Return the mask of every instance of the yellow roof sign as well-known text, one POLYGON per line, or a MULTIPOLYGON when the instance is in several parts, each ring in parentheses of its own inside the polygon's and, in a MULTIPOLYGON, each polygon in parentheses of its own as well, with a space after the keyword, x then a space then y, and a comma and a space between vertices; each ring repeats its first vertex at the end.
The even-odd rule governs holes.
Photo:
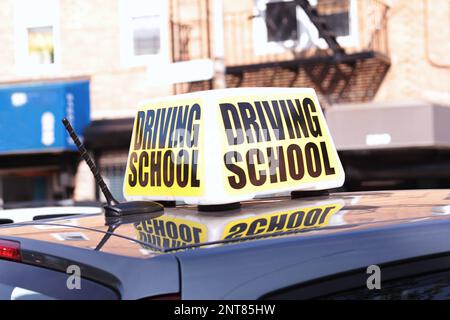
POLYGON ((191 204, 221 204, 249 200, 259 195, 298 190, 318 190, 338 187, 343 184, 345 175, 316 95, 313 89, 283 88, 240 88, 198 92, 153 100, 141 107, 138 111, 135 119, 124 183, 124 194, 128 200, 181 200, 191 204))

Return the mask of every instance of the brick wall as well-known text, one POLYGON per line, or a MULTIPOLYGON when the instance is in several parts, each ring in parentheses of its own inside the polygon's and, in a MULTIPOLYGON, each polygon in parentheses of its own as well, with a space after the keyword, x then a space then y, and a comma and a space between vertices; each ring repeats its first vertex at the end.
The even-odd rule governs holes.
MULTIPOLYGON (((4 83, 77 78, 89 78, 91 82, 92 119, 132 116, 139 102, 152 97, 172 94, 172 85, 156 87, 149 82, 148 75, 153 69, 144 67, 130 67, 123 64, 121 54, 120 21, 119 0, 60 0, 59 26, 60 26, 61 63, 60 68, 51 73, 25 74, 18 72, 15 62, 15 47, 14 0, 0 0, 0 83, 4 83)), ((379 101, 403 100, 411 98, 433 100, 450 103, 449 93, 450 89, 450 5, 449 0, 383 0, 390 4, 388 31, 389 46, 392 65, 375 99, 379 101)), ((244 28, 225 31, 226 50, 227 54, 226 60, 229 64, 261 62, 270 59, 290 59, 294 57, 289 53, 279 56, 254 56, 252 21, 249 17, 253 14, 253 0, 224 0, 225 25, 232 23, 233 14, 242 14, 247 17, 244 28), (233 32, 239 37, 232 37, 233 32)), ((88 199, 93 197, 93 187, 89 171, 79 169, 77 181, 76 199, 88 199)), ((360 45, 367 42, 370 36, 364 28, 365 22, 370 16, 363 2, 358 0, 359 26, 360 45)), ((206 54, 197 42, 199 37, 205 37, 205 32, 193 31, 192 35, 198 38, 193 40, 190 48, 193 53, 201 49, 201 55, 206 54)), ((186 5, 178 8, 182 11, 183 16, 193 20, 197 8, 186 5)), ((194 0, 184 0, 194 4, 194 0)), ((210 0, 210 12, 213 6, 210 0)))
MULTIPOLYGON (((21 82, 39 79, 50 79, 86 77, 91 78, 92 117, 97 118, 131 116, 139 102, 154 96, 172 94, 172 85, 156 87, 148 82, 148 71, 146 67, 128 67, 123 65, 121 55, 119 0, 60 0, 59 26, 60 25, 61 64, 59 69, 52 73, 32 75, 18 73, 15 66, 14 7, 14 0, 0 0, 0 41, 2 45, 0 52, 0 83, 21 82)), ((448 0, 384 0, 390 4, 388 28, 389 46, 392 62, 392 66, 375 99, 381 101, 397 100, 408 98, 437 98, 445 99, 450 87, 450 48, 450 5, 448 0)), ((227 63, 233 64, 240 54, 251 61, 241 61, 249 64, 268 57, 254 55, 252 21, 248 19, 243 30, 234 30, 246 39, 237 43, 230 35, 234 31, 226 32, 227 63)), ((253 15, 253 0, 228 0, 224 1, 225 23, 229 23, 234 13, 253 15)), ((358 1, 359 23, 361 43, 366 43, 368 36, 364 30, 362 22, 369 18, 363 2, 358 1)), ((183 16, 192 18, 198 9, 193 6, 189 7, 180 6, 183 16)), ((196 1, 188 0, 189 4, 195 5, 196 1)), ((282 58, 293 58, 288 53, 282 58)), ((210 0, 210 12, 213 6, 210 0)), ((194 30, 193 35, 200 34, 194 30)))
POLYGON ((376 97, 377 101, 386 101, 406 99, 416 99, 437 100, 450 105, 450 60, 450 1, 446 0, 396 0, 391 2, 388 25, 389 29, 389 46, 392 65, 376 97))
POLYGON ((55 71, 32 74, 21 73, 16 70, 15 57, 15 51, 14 0, 0 0, 0 41, 2 45, 0 52, 0 83, 24 82, 38 80, 56 80, 76 78, 90 78, 91 84, 91 109, 93 119, 102 118, 132 116, 139 102, 154 96, 171 94, 171 85, 156 87, 148 81, 148 71, 145 66, 137 67, 128 67, 123 65, 121 57, 119 1, 105 0, 91 0, 87 1, 73 0, 60 0, 59 21, 60 35, 59 39, 61 64, 55 71))

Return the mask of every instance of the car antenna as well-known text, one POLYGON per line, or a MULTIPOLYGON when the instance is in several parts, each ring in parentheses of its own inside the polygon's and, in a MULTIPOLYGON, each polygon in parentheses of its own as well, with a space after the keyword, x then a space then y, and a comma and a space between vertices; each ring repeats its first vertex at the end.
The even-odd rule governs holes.
POLYGON ((121 203, 114 198, 103 179, 97 167, 88 153, 82 142, 81 142, 67 118, 63 118, 62 121, 68 133, 75 144, 81 156, 88 166, 94 176, 97 186, 100 188, 106 199, 107 203, 104 207, 106 217, 116 217, 140 214, 159 213, 165 209, 162 205, 156 202, 144 201, 133 201, 121 203))

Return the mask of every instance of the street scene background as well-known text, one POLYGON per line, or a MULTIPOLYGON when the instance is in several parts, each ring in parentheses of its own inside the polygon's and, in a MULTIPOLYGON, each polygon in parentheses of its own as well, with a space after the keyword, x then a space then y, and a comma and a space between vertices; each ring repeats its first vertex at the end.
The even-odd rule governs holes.
POLYGON ((134 116, 139 104, 151 98, 218 88, 261 87, 313 87, 317 93, 346 172, 346 183, 342 189, 351 191, 416 188, 450 188, 450 29, 450 0, 444 0, 182 0, 0 0, 0 206, 26 202, 48 202, 69 199, 76 201, 104 201, 89 170, 79 157, 61 122, 63 116, 69 119, 93 156, 114 196, 122 201, 122 187, 134 116))

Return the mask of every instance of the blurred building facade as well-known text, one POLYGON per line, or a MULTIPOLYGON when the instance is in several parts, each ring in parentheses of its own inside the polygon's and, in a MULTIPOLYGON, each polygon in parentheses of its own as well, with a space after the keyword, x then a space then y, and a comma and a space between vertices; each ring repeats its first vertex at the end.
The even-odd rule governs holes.
MULTIPOLYGON (((273 86, 292 87, 314 87, 324 108, 347 103, 379 103, 409 99, 444 102, 449 106, 450 70, 450 2, 446 0, 302 0, 289 1, 255 0, 168 0, 156 1, 134 0, 0 0, 0 85, 76 81, 89 81, 91 123, 84 132, 86 140, 114 193, 120 198, 122 181, 134 113, 140 103, 153 97, 223 87, 273 86)), ((98 196, 88 168, 74 163, 65 178, 57 177, 77 199, 84 200, 98 196)), ((37 168, 43 163, 39 157, 32 159, 26 152, 19 155, 0 156, 0 174, 10 184, 12 168, 23 172, 23 168, 37 168), (6 156, 9 164, 8 171, 1 164, 6 156)), ((37 177, 40 170, 31 170, 37 177)))

